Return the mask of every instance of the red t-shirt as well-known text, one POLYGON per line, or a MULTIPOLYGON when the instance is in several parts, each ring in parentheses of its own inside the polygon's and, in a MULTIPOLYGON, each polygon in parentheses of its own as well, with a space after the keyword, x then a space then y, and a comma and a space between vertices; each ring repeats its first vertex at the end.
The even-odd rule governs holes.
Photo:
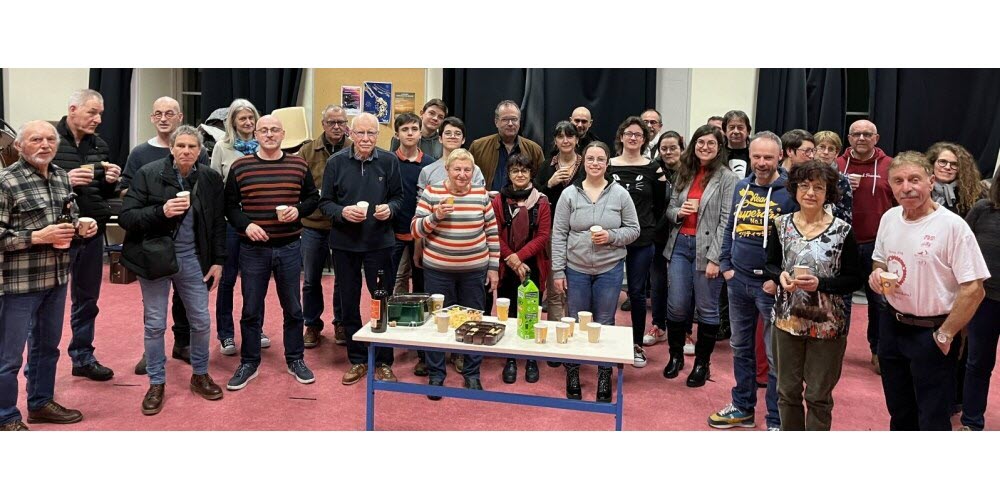
MULTIPOLYGON (((697 173, 688 192, 687 200, 694 199, 699 200, 699 209, 700 207, 700 200, 703 194, 703 181, 705 174, 705 168, 699 168, 697 173)), ((680 234, 691 236, 696 235, 697 223, 697 213, 684 217, 680 232, 680 234)))

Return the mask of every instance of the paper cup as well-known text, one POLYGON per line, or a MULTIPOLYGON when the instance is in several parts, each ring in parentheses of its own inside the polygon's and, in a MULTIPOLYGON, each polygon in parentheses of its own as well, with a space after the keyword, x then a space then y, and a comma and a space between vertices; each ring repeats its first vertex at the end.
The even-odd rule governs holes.
POLYGON ((893 293, 898 286, 898 282, 899 278, 897 274, 888 272, 881 272, 879 276, 883 290, 883 293, 893 293))
POLYGON ((697 212, 698 209, 700 204, 700 199, 691 198, 687 198, 689 199, 685 200, 691 204, 694 211, 697 212))
POLYGON ((85 235, 89 231, 92 226, 96 225, 96 220, 92 218, 88 217, 80 217, 78 220, 78 234, 81 236, 85 235))
POLYGON ((580 311, 578 314, 578 322, 580 325, 580 329, 581 331, 585 330, 588 324, 593 320, 593 316, 591 312, 587 311, 580 311))
POLYGON ((288 206, 284 205, 279 205, 275 207, 276 215, 280 218, 284 211, 288 209, 288 206))
POLYGON ((591 322, 587 324, 588 334, 588 341, 591 343, 598 343, 600 338, 602 324, 595 322, 591 322))
POLYGON ((435 321, 436 329, 438 333, 443 333, 447 332, 449 326, 450 320, 449 315, 446 313, 440 312, 435 314, 435 321))
POLYGON ((539 322, 534 325, 535 343, 542 344, 546 343, 547 337, 548 328, 546 324, 539 322))
POLYGON ((370 205, 369 202, 365 201, 360 201, 356 203, 357 207, 367 211, 370 205))
POLYGON ((575 322, 576 322, 575 318, 569 317, 562 317, 559 321, 568 325, 569 329, 569 335, 571 338, 574 334, 575 326, 575 322))
POLYGON ((555 324, 556 330, 556 335, 557 343, 562 344, 567 344, 570 337, 570 325, 563 322, 559 322, 555 324))
POLYGON ((796 265, 793 269, 793 277, 796 278, 804 276, 808 276, 811 275, 811 268, 808 266, 800 265, 796 265))
POLYGON ((444 296, 443 294, 431 294, 432 305, 433 311, 437 311, 443 308, 444 296))
POLYGON ((80 169, 89 171, 89 172, 93 173, 95 170, 95 165, 93 164, 84 164, 79 167, 80 169))

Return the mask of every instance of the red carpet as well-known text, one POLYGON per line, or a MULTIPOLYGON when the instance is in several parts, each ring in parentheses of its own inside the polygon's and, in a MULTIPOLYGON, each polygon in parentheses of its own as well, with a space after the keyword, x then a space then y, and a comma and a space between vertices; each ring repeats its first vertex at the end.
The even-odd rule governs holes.
MULTIPOLYGON (((193 395, 187 388, 191 367, 177 360, 168 358, 166 404, 159 416, 142 416, 139 405, 148 385, 148 377, 133 375, 133 368, 142 351, 142 305, 138 282, 121 286, 104 281, 96 337, 96 355, 103 364, 115 370, 115 379, 105 383, 70 376, 71 364, 65 350, 70 340, 68 304, 56 385, 56 401, 84 412, 84 421, 70 426, 34 424, 34 430, 362 430, 364 426, 364 382, 348 387, 339 382, 348 367, 345 347, 333 344, 331 326, 326 329, 320 346, 306 350, 306 361, 317 377, 316 384, 300 385, 286 371, 282 354, 280 308, 271 282, 264 328, 273 346, 264 350, 260 374, 243 391, 227 392, 222 400, 210 402, 193 395)), ((727 342, 720 342, 713 357, 711 381, 701 388, 689 389, 683 384, 694 358, 689 357, 681 377, 666 381, 661 374, 668 357, 665 343, 647 348, 648 366, 642 369, 626 368, 624 430, 707 430, 706 417, 729 402, 732 385, 731 351, 727 342)), ((613 430, 614 416, 550 409, 539 409, 453 399, 432 402, 421 396, 390 393, 377 393, 376 429, 386 430, 613 430)), ((888 420, 879 378, 871 370, 863 326, 865 307, 856 305, 842 378, 836 390, 833 427, 837 430, 887 430, 888 420)), ((563 396, 565 384, 564 370, 540 364, 541 380, 535 384, 524 383, 522 361, 517 384, 509 387, 500 381, 503 359, 487 358, 482 365, 483 386, 492 390, 518 390, 540 395, 563 396)), ((217 383, 224 385, 238 365, 238 356, 221 356, 215 339, 213 311, 213 334, 209 372, 217 383)), ((395 375, 405 381, 417 381, 412 372, 416 353, 396 352, 395 375)), ((582 369, 584 399, 593 400, 596 383, 596 367, 589 366, 582 369)), ((995 390, 988 407, 987 429, 999 428, 989 417, 1000 409, 995 390)), ((757 410, 757 431, 764 428, 765 407, 761 388, 757 410)), ((460 386, 463 380, 450 366, 446 385, 460 386)), ((329 299, 333 277, 324 277, 324 293, 329 299)), ((628 312, 618 312, 618 324, 628 324, 628 312)), ((26 413, 23 378, 19 408, 26 413)), ((367 311, 368 296, 365 291, 361 311, 367 311)), ((239 283, 235 309, 240 310, 239 283)), ((173 341, 167 330, 168 353, 173 341)), ((330 321, 329 303, 323 319, 330 321)))

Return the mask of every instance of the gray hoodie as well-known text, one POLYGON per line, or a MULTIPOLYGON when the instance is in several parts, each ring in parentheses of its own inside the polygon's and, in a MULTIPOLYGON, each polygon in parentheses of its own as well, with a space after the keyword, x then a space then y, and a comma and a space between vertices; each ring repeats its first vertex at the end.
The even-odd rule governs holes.
POLYGON ((596 203, 591 202, 583 189, 582 179, 565 190, 560 197, 555 211, 552 233, 552 267, 554 279, 564 279, 567 266, 578 272, 593 275, 604 273, 611 269, 625 258, 627 252, 625 247, 639 237, 640 229, 636 210, 628 191, 614 181, 610 181, 600 195, 596 203), (590 226, 599 225, 608 231, 611 239, 608 245, 596 245, 591 241, 590 226))

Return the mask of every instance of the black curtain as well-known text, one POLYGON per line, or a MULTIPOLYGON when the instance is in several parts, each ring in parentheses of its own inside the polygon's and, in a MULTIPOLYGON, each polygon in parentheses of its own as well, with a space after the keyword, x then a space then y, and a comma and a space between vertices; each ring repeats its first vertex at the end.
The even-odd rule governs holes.
POLYGON ((880 138, 878 146, 890 154, 908 150, 924 151, 936 141, 949 141, 963 145, 976 157, 981 172, 986 178, 993 173, 1000 147, 1000 84, 1000 69, 874 69, 869 71, 871 119, 878 128, 880 138))
POLYGON ((118 165, 124 166, 130 147, 129 137, 130 121, 132 68, 91 68, 89 75, 89 88, 100 92, 104 100, 104 112, 102 116, 102 122, 97 129, 97 133, 106 141, 109 146, 111 160, 118 165))
POLYGON ((557 122, 568 119, 575 107, 584 106, 591 110, 594 121, 592 131, 613 148, 613 137, 621 121, 628 116, 641 114, 645 109, 655 107, 656 69, 445 69, 443 98, 451 109, 452 113, 465 121, 468 131, 468 143, 476 138, 495 133, 494 112, 496 104, 507 98, 521 104, 522 112, 521 134, 543 146, 548 151, 551 144, 551 132, 557 122))
POLYGON ((262 115, 277 109, 297 105, 299 86, 304 71, 299 68, 204 68, 202 76, 200 117, 204 118, 217 108, 229 106, 235 98, 244 98, 250 100, 262 115))
POLYGON ((760 69, 758 73, 758 83, 755 124, 754 130, 769 130, 779 135, 789 130, 797 128, 815 132, 821 130, 831 130, 844 137, 846 102, 845 69, 821 69, 779 68, 777 69, 760 69))

